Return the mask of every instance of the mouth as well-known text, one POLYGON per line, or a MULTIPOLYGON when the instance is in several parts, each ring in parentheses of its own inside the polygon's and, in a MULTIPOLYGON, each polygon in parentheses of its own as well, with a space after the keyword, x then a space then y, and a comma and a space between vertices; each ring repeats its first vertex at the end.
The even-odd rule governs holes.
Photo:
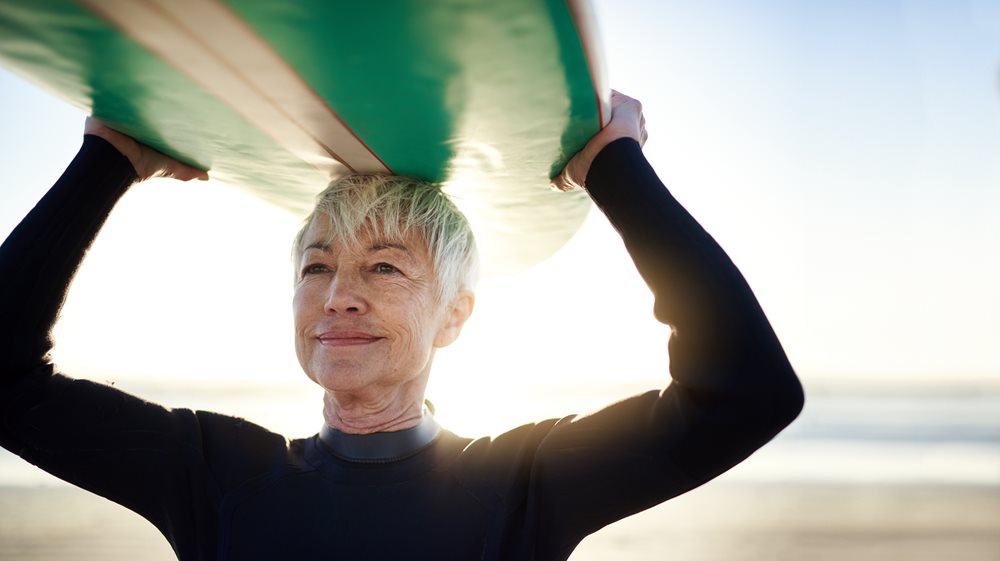
POLYGON ((328 332, 320 334, 317 339, 321 345, 329 347, 342 347, 368 345, 375 343, 383 339, 383 337, 364 332, 346 331, 341 332, 328 332))

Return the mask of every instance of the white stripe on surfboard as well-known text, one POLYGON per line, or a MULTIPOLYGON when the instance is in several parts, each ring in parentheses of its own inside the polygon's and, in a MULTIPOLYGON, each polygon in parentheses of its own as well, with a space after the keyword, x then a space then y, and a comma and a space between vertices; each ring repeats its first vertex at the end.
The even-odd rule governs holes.
POLYGON ((602 129, 610 120, 611 116, 610 97, 610 88, 603 56, 604 51, 601 44, 596 21, 596 16, 592 7, 590 0, 567 0, 567 6, 576 25, 577 32, 582 45, 594 88, 595 100, 598 105, 602 129))
POLYGON ((389 169, 274 50, 229 8, 217 0, 80 0, 89 8, 226 104, 283 147, 331 178, 352 171, 370 173, 391 173, 389 169))

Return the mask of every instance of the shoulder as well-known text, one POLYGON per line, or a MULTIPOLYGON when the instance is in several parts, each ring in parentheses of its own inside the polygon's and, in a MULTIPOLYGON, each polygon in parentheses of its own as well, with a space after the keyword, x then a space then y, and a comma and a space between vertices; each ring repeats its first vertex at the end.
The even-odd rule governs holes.
POLYGON ((573 416, 560 419, 550 419, 536 423, 525 424, 496 436, 486 436, 473 439, 464 439, 457 441, 463 443, 462 449, 455 459, 454 471, 472 493, 481 498, 507 496, 525 492, 534 465, 546 439, 559 424, 569 422, 573 416))
POLYGON ((202 449, 206 462, 223 488, 236 486, 247 480, 260 476, 286 464, 287 457, 293 447, 287 438, 281 435, 242 418, 198 410, 195 414, 200 428, 202 449))

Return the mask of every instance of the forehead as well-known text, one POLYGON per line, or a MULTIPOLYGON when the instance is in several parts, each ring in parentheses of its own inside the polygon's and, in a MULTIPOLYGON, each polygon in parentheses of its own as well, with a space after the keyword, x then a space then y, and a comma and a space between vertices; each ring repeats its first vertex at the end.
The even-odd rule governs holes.
POLYGON ((301 246, 302 251, 313 248, 339 252, 344 250, 369 251, 394 248, 405 250, 413 255, 429 260, 429 251, 424 236, 413 230, 404 230, 400 229, 396 232, 391 232, 378 222, 365 222, 359 230, 353 233, 339 232, 331 224, 327 215, 319 214, 310 223, 304 231, 301 246))

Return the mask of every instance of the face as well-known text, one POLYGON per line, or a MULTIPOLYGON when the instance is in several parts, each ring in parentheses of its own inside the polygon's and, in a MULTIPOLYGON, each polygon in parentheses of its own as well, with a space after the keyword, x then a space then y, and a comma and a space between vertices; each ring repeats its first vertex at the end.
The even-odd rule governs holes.
POLYGON ((377 386, 382 390, 428 376, 435 349, 450 344, 458 335, 471 310, 472 294, 464 293, 448 304, 439 301, 433 263, 422 240, 417 236, 390 241, 362 234, 356 247, 342 247, 328 240, 326 218, 321 216, 310 225, 304 237, 293 304, 297 356, 307 376, 329 391, 359 391, 377 386))

